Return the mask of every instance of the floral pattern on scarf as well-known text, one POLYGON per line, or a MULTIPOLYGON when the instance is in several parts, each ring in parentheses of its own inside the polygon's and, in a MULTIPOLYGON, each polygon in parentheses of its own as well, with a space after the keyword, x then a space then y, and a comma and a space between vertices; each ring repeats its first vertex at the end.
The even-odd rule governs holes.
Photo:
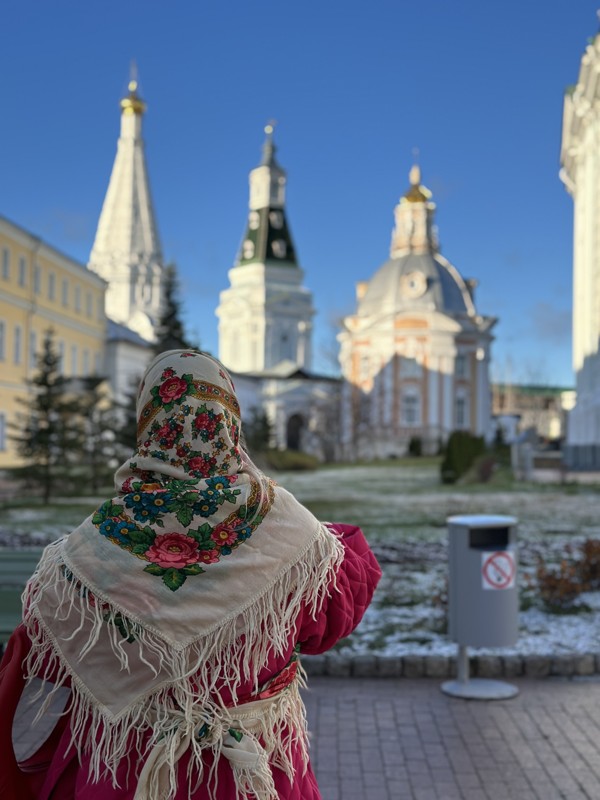
POLYGON ((117 472, 119 496, 103 503, 92 516, 92 522, 102 536, 146 563, 143 571, 161 579, 167 588, 175 592, 191 577, 205 573, 204 566, 216 563, 233 552, 250 537, 271 507, 274 497, 273 484, 262 475, 245 472, 240 445, 240 410, 231 379, 215 359, 197 353, 176 351, 158 357, 151 363, 141 384, 138 401, 138 446, 134 458, 117 472))
POLYGON ((201 565, 216 563, 224 556, 229 555, 247 539, 263 520, 273 501, 273 484, 262 501, 259 484, 254 484, 247 504, 239 507, 216 526, 204 521, 193 527, 196 517, 209 518, 225 503, 234 504, 239 491, 233 488, 236 476, 207 479, 206 488, 200 489, 175 481, 151 492, 141 491, 142 481, 133 483, 131 492, 116 500, 109 500, 102 504, 92 516, 92 521, 101 535, 149 564, 143 570, 151 575, 162 578, 163 583, 172 591, 178 590, 189 576, 200 575, 205 571, 201 565), (156 527, 164 528, 165 515, 173 514, 186 530, 157 532, 156 527), (145 520, 152 521, 152 526, 143 524, 145 520))

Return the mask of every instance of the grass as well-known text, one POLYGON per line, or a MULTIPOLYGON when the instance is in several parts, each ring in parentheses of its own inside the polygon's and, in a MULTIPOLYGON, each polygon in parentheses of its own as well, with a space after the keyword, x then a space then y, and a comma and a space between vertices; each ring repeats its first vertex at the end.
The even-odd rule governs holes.
MULTIPOLYGON (((357 465, 329 465, 315 471, 281 472, 272 476, 322 519, 360 525, 381 558, 384 574, 373 603, 358 631, 337 647, 342 650, 361 648, 370 652, 424 645, 436 640, 446 630, 442 600, 446 592, 447 564, 446 558, 447 518, 454 514, 499 514, 517 516, 520 563, 520 598, 522 611, 539 609, 538 587, 526 585, 526 574, 535 574, 535 564, 540 554, 550 563, 563 557, 565 547, 585 537, 600 537, 600 519, 597 513, 599 487, 516 483, 500 469, 486 485, 469 482, 443 487, 439 481, 439 458, 408 458, 357 465)), ((44 507, 38 499, 25 496, 11 498, 0 513, 0 528, 56 538, 77 526, 113 489, 107 488, 103 497, 64 498, 44 507)), ((589 607, 580 607, 570 626, 589 613, 589 607)))

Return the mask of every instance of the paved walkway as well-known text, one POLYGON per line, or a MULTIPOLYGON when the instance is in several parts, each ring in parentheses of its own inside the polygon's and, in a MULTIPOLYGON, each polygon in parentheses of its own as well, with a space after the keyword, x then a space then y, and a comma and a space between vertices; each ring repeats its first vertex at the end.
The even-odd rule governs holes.
POLYGON ((445 696, 440 690, 440 680, 310 678, 310 690, 305 694, 312 737, 312 758, 324 800, 556 800, 600 800, 600 676, 575 679, 514 680, 521 693, 513 699, 501 701, 466 701, 445 696))

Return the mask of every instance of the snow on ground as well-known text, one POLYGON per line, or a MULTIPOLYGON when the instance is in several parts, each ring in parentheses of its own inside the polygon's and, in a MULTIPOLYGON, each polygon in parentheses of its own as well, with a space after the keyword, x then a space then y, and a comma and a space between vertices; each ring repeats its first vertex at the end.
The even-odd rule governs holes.
POLYGON ((556 563, 566 556, 576 558, 580 544, 587 538, 600 538, 600 495, 595 487, 526 486, 512 491, 486 491, 484 487, 460 488, 439 486, 436 472, 430 468, 417 469, 361 467, 353 469, 336 468, 313 474, 286 474, 279 477, 280 482, 317 513, 323 509, 331 512, 329 518, 361 524, 382 566, 383 576, 372 603, 357 631, 339 646, 340 652, 396 655, 427 654, 454 655, 457 647, 446 636, 445 596, 447 587, 447 517, 457 514, 495 514, 515 516, 518 520, 519 588, 522 606, 530 606, 519 614, 519 639, 514 649, 503 648, 502 653, 543 654, 578 652, 600 652, 600 591, 580 595, 580 603, 590 609, 574 614, 555 615, 545 611, 535 591, 535 570, 538 557, 542 556, 547 563, 556 563))
MULTIPOLYGON (((556 615, 544 611, 535 591, 535 566, 540 555, 549 563, 577 556, 578 548, 586 538, 600 538, 600 494, 596 487, 554 486, 523 486, 511 491, 496 491, 480 487, 440 487, 436 468, 417 463, 409 468, 400 465, 328 468, 314 472, 285 473, 277 476, 279 483, 289 489, 321 519, 350 522, 362 526, 382 566, 384 574, 372 604, 356 632, 337 647, 343 652, 397 655, 431 653, 453 655, 457 648, 445 635, 445 600, 447 585, 447 517, 457 514, 498 514, 518 517, 519 590, 523 607, 530 606, 520 613, 520 634, 517 646, 503 653, 538 654, 578 652, 600 652, 600 591, 581 595, 581 603, 589 608, 576 614, 556 615)), ((4 509, 0 515, 0 546, 36 545, 57 538, 72 529, 92 510, 99 500, 89 499, 55 505, 49 512, 41 508, 4 509)))

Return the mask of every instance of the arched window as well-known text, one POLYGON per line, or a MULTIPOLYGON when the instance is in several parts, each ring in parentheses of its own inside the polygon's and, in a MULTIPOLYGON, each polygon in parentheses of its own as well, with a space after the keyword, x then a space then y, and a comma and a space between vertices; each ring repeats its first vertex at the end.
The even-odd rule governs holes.
POLYGON ((286 441, 286 445, 289 450, 299 451, 300 449, 302 430, 304 426, 304 418, 299 414, 294 414, 287 420, 286 441))
POLYGON ((417 390, 413 389, 411 390, 405 390, 402 395, 401 410, 401 424, 408 427, 418 427, 421 423, 421 405, 420 396, 417 390))

